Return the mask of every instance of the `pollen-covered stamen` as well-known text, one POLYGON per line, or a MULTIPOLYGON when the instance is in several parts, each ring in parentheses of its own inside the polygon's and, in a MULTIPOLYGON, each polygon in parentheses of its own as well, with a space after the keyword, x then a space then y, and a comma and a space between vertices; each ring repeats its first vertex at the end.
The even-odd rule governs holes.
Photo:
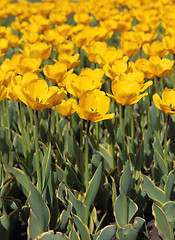
POLYGON ((170 105, 171 111, 175 112, 175 105, 172 105, 170 102, 170 105))
POLYGON ((97 110, 97 109, 93 107, 91 107, 88 109, 92 112, 98 111, 97 110))

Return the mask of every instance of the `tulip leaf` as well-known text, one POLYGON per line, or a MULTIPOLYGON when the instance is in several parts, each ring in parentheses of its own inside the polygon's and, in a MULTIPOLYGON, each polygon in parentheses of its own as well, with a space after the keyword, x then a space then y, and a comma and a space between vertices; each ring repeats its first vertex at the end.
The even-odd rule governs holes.
POLYGON ((4 215, 0 217, 0 239, 7 240, 9 240, 9 236, 10 222, 9 218, 5 213, 4 215))
POLYGON ((22 185, 25 191, 24 192, 24 193, 28 199, 28 197, 30 189, 30 181, 26 174, 21 170, 18 168, 12 167, 8 165, 5 165, 5 166, 7 170, 8 171, 12 173, 20 184, 22 185))
POLYGON ((85 207, 81 201, 77 199, 76 198, 72 192, 67 188, 67 194, 66 199, 70 201, 72 205, 72 212, 82 219, 84 222, 85 216, 85 207))
POLYGON ((91 239, 90 236, 89 230, 88 228, 82 221, 79 217, 73 214, 72 213, 73 220, 77 229, 78 229, 81 239, 85 240, 89 240, 91 239))
POLYGON ((157 163, 164 175, 167 175, 168 173, 167 165, 164 160, 164 156, 162 147, 158 137, 157 135, 153 144, 153 146, 155 158, 156 163, 157 163))
POLYGON ((155 222, 158 229, 159 233, 163 238, 165 240, 173 240, 172 234, 171 231, 170 224, 169 224, 164 212, 163 211, 160 207, 153 203, 153 208, 152 206, 153 212, 153 214, 155 218, 155 222))
POLYGON ((30 186, 31 192, 28 199, 30 206, 34 214, 36 219, 38 222, 39 226, 43 233, 45 230, 48 225, 50 221, 50 213, 48 208, 39 192, 35 186, 31 183, 30 182, 30 186))
POLYGON ((108 226, 107 226, 101 230, 100 234, 97 238, 97 240, 104 240, 104 239, 108 240, 112 240, 116 233, 117 227, 116 225, 110 225, 108 226))
POLYGON ((44 156, 42 163, 41 171, 42 175, 42 190, 44 190, 46 185, 47 185, 51 169, 51 144, 49 144, 49 146, 44 156))
POLYGON ((69 236, 70 240, 80 240, 80 238, 78 234, 75 230, 74 227, 71 231, 69 236))
POLYGON ((100 184, 102 176, 102 162, 100 162, 99 166, 94 174, 93 178, 90 180, 89 185, 87 191, 85 195, 84 201, 82 201, 86 204, 85 205, 90 207, 96 196, 99 189, 100 184))
POLYGON ((35 215, 32 210, 31 208, 30 210, 30 215, 28 221, 28 228, 27 230, 28 234, 28 238, 32 240, 34 240, 37 236, 43 232, 39 225, 39 223, 35 215))
POLYGON ((130 222, 133 216, 134 216, 138 209, 137 205, 128 197, 121 193, 116 199, 115 204, 114 213, 117 225, 119 228, 124 227, 130 222))
POLYGON ((78 178, 75 172, 75 171, 72 166, 70 162, 67 160, 67 164, 66 164, 70 179, 71 179, 71 181, 75 183, 79 189, 82 189, 83 187, 83 185, 78 178))
POLYGON ((129 159, 126 163, 125 168, 123 174, 121 178, 120 185, 120 193, 123 193, 126 197, 129 193, 131 184, 132 175, 130 166, 129 159))
POLYGON ((104 165, 108 171, 111 171, 113 167, 112 166, 113 162, 112 164, 112 159, 111 154, 109 150, 110 149, 107 149, 101 144, 98 145, 96 141, 96 140, 92 134, 90 134, 90 138, 89 138, 93 148, 103 157, 105 161, 104 160, 104 165))
POLYGON ((168 202, 167 202, 162 206, 162 210, 163 210, 168 221, 171 227, 171 229, 173 229, 175 225, 175 202, 171 201, 168 202))
POLYGON ((139 217, 136 217, 133 224, 132 225, 130 224, 126 225, 122 230, 122 228, 118 229, 117 233, 119 237, 120 240, 136 240, 139 232, 141 229, 145 221, 145 220, 139 217))
POLYGON ((73 139, 73 145, 74 153, 76 157, 75 160, 76 158, 77 165, 79 170, 82 177, 83 179, 84 171, 84 163, 81 158, 80 156, 81 154, 80 153, 80 149, 76 140, 75 139, 74 137, 73 139))
POLYGON ((72 206, 73 205, 69 204, 67 209, 62 211, 61 215, 60 216, 60 222, 59 229, 61 232, 65 231, 66 227, 68 223, 69 217, 71 210, 72 206))
POLYGON ((142 183, 142 187, 145 192, 146 192, 149 197, 155 201, 156 199, 156 203, 160 205, 160 206, 165 203, 165 195, 164 191, 157 187, 155 185, 151 180, 150 178, 145 175, 142 174, 142 179, 143 179, 142 183))
POLYGON ((165 200, 168 201, 170 200, 171 193, 173 189, 174 185, 175 175, 175 170, 172 170, 168 175, 167 180, 165 186, 165 200))
POLYGON ((50 230, 50 231, 42 233, 42 234, 38 236, 33 240, 69 240, 69 238, 64 234, 60 232, 56 232, 56 234, 54 231, 50 230))

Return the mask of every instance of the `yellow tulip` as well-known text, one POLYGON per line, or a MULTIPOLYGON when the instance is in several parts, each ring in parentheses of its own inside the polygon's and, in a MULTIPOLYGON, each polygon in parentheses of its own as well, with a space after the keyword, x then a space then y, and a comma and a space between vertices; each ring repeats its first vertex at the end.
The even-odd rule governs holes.
POLYGON ((170 61, 172 60, 165 58, 162 59, 157 56, 151 56, 148 61, 149 61, 149 66, 153 75, 159 77, 164 77, 171 74, 173 71, 174 60, 170 61))
POLYGON ((71 80, 70 82, 67 78, 66 84, 66 88, 68 92, 75 96, 79 98, 83 92, 84 92, 88 90, 100 89, 102 84, 104 83, 104 79, 102 79, 104 73, 103 69, 97 69, 93 70, 88 68, 82 70, 79 76, 77 76, 73 75, 73 78, 70 74, 69 76, 71 80))
POLYGON ((114 113, 112 114, 107 114, 110 104, 110 100, 105 94, 105 92, 98 90, 100 89, 94 89, 96 90, 91 90, 84 92, 81 96, 79 100, 79 105, 73 105, 73 107, 78 114, 80 118, 87 120, 90 120, 96 122, 107 119, 111 119, 114 117, 114 113))
POLYGON ((167 52, 164 47, 162 42, 158 40, 157 40, 153 42, 152 42, 151 46, 149 43, 144 44, 143 47, 143 51, 149 56, 156 56, 163 57, 168 54, 168 50, 167 52))
POLYGON ((162 100, 160 97, 156 92, 153 96, 153 101, 156 107, 162 111, 170 115, 171 115, 175 114, 175 90, 173 89, 166 89, 162 94, 162 100))
POLYGON ((151 84, 152 86, 152 81, 149 81, 145 83, 141 83, 137 81, 121 81, 115 80, 114 82, 113 80, 111 86, 113 95, 108 94, 108 96, 109 96, 115 100, 119 105, 131 105, 136 103, 142 98, 145 96, 149 95, 148 94, 147 92, 142 94, 139 93, 142 92, 146 90, 151 84))
POLYGON ((38 59, 36 58, 26 57, 20 54, 14 54, 11 59, 11 64, 15 66, 15 69, 17 73, 22 75, 28 72, 30 72, 37 73, 41 71, 39 68, 39 67, 41 64, 42 61, 39 57, 38 59))
POLYGON ((127 68, 127 64, 128 58, 127 56, 124 56, 123 59, 119 60, 115 60, 112 65, 111 63, 110 65, 108 64, 104 65, 103 70, 104 68, 105 73, 109 78, 114 79, 115 79, 116 76, 121 74, 122 73, 126 72, 127 68))
POLYGON ((6 97, 7 91, 7 90, 4 85, 0 82, 0 101, 4 99, 6 97))
POLYGON ((52 81, 53 83, 57 83, 62 82, 65 78, 67 74, 67 67, 65 63, 57 62, 53 65, 45 65, 45 67, 43 69, 44 74, 48 80, 52 81))
POLYGON ((47 108, 51 108, 56 105, 60 104, 63 99, 66 95, 66 91, 58 88, 57 86, 48 87, 47 82, 43 79, 33 79, 35 80, 29 82, 26 86, 27 87, 22 88, 19 86, 14 89, 18 98, 28 106, 35 110, 41 110, 47 108))
POLYGON ((37 42, 33 44, 30 44, 26 42, 24 42, 23 45, 23 50, 21 50, 24 55, 24 56, 28 56, 32 58, 38 58, 36 59, 41 58, 43 62, 44 61, 49 58, 50 54, 51 54, 52 46, 47 44, 44 42, 37 42))
POLYGON ((57 112, 63 116, 66 117, 72 115, 75 111, 75 109, 73 107, 74 104, 77 104, 77 102, 75 98, 70 98, 66 101, 67 100, 62 100, 62 102, 58 105, 55 106, 57 112))
POLYGON ((58 56, 58 60, 63 63, 66 64, 68 69, 74 68, 80 64, 80 60, 79 58, 80 54, 78 53, 74 55, 73 56, 65 54, 61 54, 58 56))

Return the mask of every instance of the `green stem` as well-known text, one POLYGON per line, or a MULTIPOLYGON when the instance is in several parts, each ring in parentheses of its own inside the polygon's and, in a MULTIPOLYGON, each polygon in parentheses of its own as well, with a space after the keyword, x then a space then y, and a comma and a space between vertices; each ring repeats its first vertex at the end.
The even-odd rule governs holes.
POLYGON ((95 132, 97 143, 97 150, 99 150, 99 122, 95 122, 95 132))
POLYGON ((11 140, 11 136, 10 127, 10 123, 9 110, 9 102, 7 98, 6 100, 6 107, 7 119, 8 133, 9 140, 11 140))
POLYGON ((124 114, 125 106, 121 106, 120 104, 119 108, 119 112, 120 124, 122 136, 122 148, 123 162, 123 166, 125 166, 126 160, 125 145, 125 137, 124 122, 124 114))
POLYGON ((30 125, 31 129, 31 133, 32 135, 34 131, 33 130, 33 111, 30 107, 30 125))
POLYGON ((41 193, 41 173, 40 168, 39 153, 39 147, 38 132, 38 124, 39 126, 38 117, 38 111, 35 110, 35 144, 36 160, 36 169, 37 173, 38 187, 39 192, 41 193))
POLYGON ((170 116, 171 115, 167 115, 166 120, 166 126, 164 138, 164 161, 167 167, 167 139, 168 131, 168 127, 170 116))
POLYGON ((89 157, 89 149, 88 144, 89 134, 90 122, 91 121, 87 120, 86 132, 86 136, 85 149, 85 181, 86 191, 87 191, 89 183, 89 171, 88 167, 89 157))
POLYGON ((80 118, 80 158, 83 163, 83 119, 80 118))
MULTIPOLYGON (((89 160, 89 149, 88 142, 89 134, 90 122, 91 121, 87 120, 86 131, 86 135, 85 150, 85 182, 86 192, 87 194, 89 183, 89 170, 88 166, 89 160)), ((89 206, 86 206, 85 217, 85 224, 88 225, 88 220, 89 206)))
POLYGON ((48 147, 51 141, 51 108, 49 108, 48 111, 48 134, 47 141, 47 145, 48 147))
POLYGON ((160 113, 158 108, 157 107, 156 112, 157 126, 157 134, 160 140, 160 113))
POLYGON ((130 109, 130 113, 131 125, 131 145, 134 152, 134 118, 133 113, 134 109, 132 104, 130 107, 129 105, 130 109))
POLYGON ((59 143, 59 116, 57 112, 56 113, 56 128, 57 140, 59 143))
POLYGON ((71 128, 70 126, 71 136, 73 140, 74 134, 74 115, 71 115, 70 118, 70 124, 71 128))
POLYGON ((21 108, 22 110, 22 106, 23 107, 21 102, 19 103, 18 101, 19 115, 19 123, 21 131, 22 139, 22 143, 24 158, 26 159, 27 158, 26 147, 24 146, 26 146, 24 134, 23 123, 22 112, 21 108))

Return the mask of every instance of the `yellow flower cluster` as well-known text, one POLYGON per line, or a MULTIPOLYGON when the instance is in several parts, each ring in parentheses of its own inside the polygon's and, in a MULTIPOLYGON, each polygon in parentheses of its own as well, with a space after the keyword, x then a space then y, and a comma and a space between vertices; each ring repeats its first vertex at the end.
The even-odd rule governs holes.
MULTIPOLYGON (((142 93, 154 83, 148 79, 159 78, 172 74, 174 61, 167 57, 175 54, 175 8, 173 0, 141 0, 137 1, 125 0, 105 0, 101 1, 85 0, 74 2, 70 0, 46 0, 42 2, 32 3, 25 1, 13 2, 9 0, 3 0, 0 4, 0 19, 10 19, 11 15, 16 17, 6 26, 0 26, 0 56, 1 60, 0 71, 0 101, 6 97, 15 101, 21 101, 33 109, 40 110, 56 106, 56 111, 65 116, 69 116, 76 111, 81 118, 96 121, 112 118, 115 114, 107 114, 110 103, 109 95, 120 105, 130 105, 136 103, 149 92, 142 93), (111 85, 112 95, 101 90, 103 84, 108 84, 107 78, 111 79, 111 85), (66 97, 68 91, 67 101, 62 99, 66 97), (69 95, 73 97, 68 100, 69 95), (10 57, 8 52, 12 53, 10 57)), ((156 94, 153 99, 160 109, 166 109, 160 107, 161 103, 156 94)), ((172 114, 172 103, 170 112, 166 112, 172 114)))

